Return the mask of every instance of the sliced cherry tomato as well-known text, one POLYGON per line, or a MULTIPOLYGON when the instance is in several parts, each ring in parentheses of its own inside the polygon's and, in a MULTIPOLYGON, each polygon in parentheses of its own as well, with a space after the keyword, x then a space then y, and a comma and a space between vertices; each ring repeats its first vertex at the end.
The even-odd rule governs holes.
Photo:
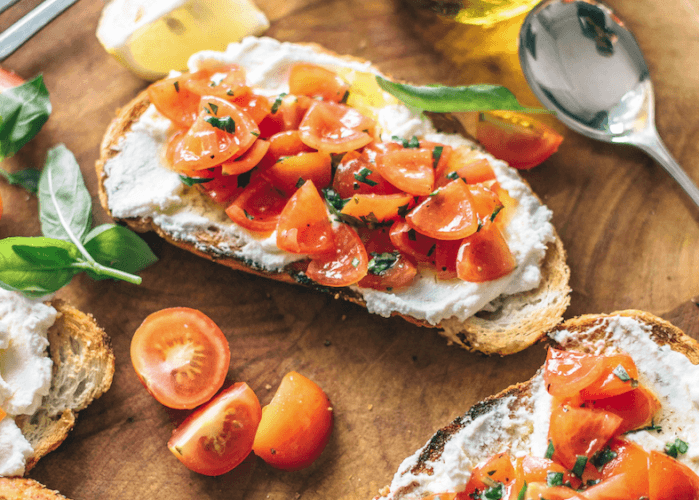
POLYGON ((560 484, 568 484, 572 487, 577 489, 581 483, 580 479, 575 476, 563 466, 554 462, 550 459, 528 456, 529 455, 516 459, 515 467, 518 477, 529 483, 539 482, 546 483, 551 473, 556 474, 560 474, 560 484))
POLYGON ((500 186, 500 185, 497 181, 490 186, 490 190, 494 192, 498 197, 503 206, 496 217, 495 222, 501 229, 505 227, 509 221, 518 203, 516 199, 512 198, 506 190, 500 186))
POLYGON ((340 224, 333 228, 334 232, 333 238, 335 243, 334 251, 324 254, 314 256, 309 264, 306 274, 309 278, 322 285, 334 287, 348 286, 358 282, 367 274, 368 256, 360 238, 352 228, 345 224, 340 224))
POLYGON ((586 402, 587 407, 602 409, 619 416, 624 420, 618 432, 622 434, 629 431, 647 426, 653 421, 653 417, 662 406, 654 394, 644 387, 638 387, 625 393, 610 397, 586 402))
POLYGON ((604 373, 604 364, 598 362, 598 356, 591 355, 549 348, 543 374, 547 390, 552 396, 559 398, 571 398, 577 396, 581 390, 590 385, 604 373))
MULTIPOLYGON (((359 281, 358 287, 370 288, 378 290, 397 290, 409 286, 413 281, 417 273, 417 267, 411 258, 397 252, 390 255, 396 260, 387 269, 378 271, 369 271, 366 276, 359 281)), ((380 261, 383 254, 378 254, 374 253, 371 257, 380 261)))
POLYGON ((354 109, 344 105, 331 102, 314 101, 298 127, 301 140, 308 146, 323 152, 334 153, 342 153, 361 148, 373 140, 374 121, 358 112, 354 109))
POLYGON ((456 261, 457 274, 460 279, 471 282, 482 282, 491 281, 510 274, 516 268, 516 262, 503 236, 495 225, 489 225, 484 227, 479 231, 465 238, 459 248, 456 261))
POLYGON ((454 149, 450 146, 439 143, 429 141, 421 140, 419 144, 420 149, 426 149, 430 151, 433 160, 432 165, 435 173, 434 176, 436 183, 437 177, 437 172, 442 172, 446 169, 454 149))
POLYGON ((687 466, 669 456, 655 451, 651 451, 649 461, 649 500, 695 500, 699 499, 699 476, 687 466))
POLYGON ((496 157, 505 161, 513 167, 520 169, 528 169, 538 165, 544 161, 555 152, 562 141, 563 137, 547 126, 524 115, 507 111, 494 111, 480 114, 477 126, 476 138, 487 150, 496 157))
POLYGON ((486 182, 496 180, 495 174, 488 160, 483 158, 469 162, 457 170, 457 175, 462 178, 465 179, 468 184, 473 184, 486 182))
POLYGON ((448 280, 457 278, 457 272, 456 265, 458 253, 462 242, 462 240, 456 240, 452 241, 446 240, 436 240, 436 245, 434 248, 435 265, 437 273, 437 277, 442 280, 448 280))
POLYGON ((391 184, 376 171, 374 164, 369 161, 366 154, 361 154, 356 151, 351 151, 346 153, 336 168, 335 175, 333 181, 333 189, 343 198, 349 198, 355 194, 395 194, 401 191, 391 184))
POLYGON ((7 70, 3 68, 0 68, 0 93, 23 84, 25 83, 25 80, 14 72, 7 70))
POLYGON ((216 324, 208 317, 198 310, 180 307, 160 310, 148 316, 134 333, 130 350, 132 363, 140 380, 146 388, 159 402, 168 407, 180 409, 191 409, 209 400, 222 387, 230 362, 230 353, 227 340, 216 324))
POLYGON ((439 189, 434 194, 427 197, 414 208, 411 212, 406 215, 406 220, 411 227, 422 234, 436 239, 449 240, 459 240, 476 232, 478 228, 477 216, 475 212, 473 196, 465 183, 460 180, 456 180, 439 189))
POLYGON ((432 154, 430 150, 424 149, 403 149, 384 153, 376 157, 376 171, 393 185, 401 190, 414 195, 421 196, 429 195, 434 189, 434 172, 432 154))
POLYGON ((477 161, 482 154, 475 148, 461 146, 453 149, 450 153, 446 162, 439 162, 435 171, 435 179, 441 182, 440 186, 449 182, 443 182, 451 172, 455 172, 472 162, 477 161))
POLYGON ((213 68, 208 68, 200 70, 194 73, 190 73, 184 82, 184 87, 188 90, 200 96, 215 96, 220 98, 229 100, 250 94, 251 90, 248 85, 247 87, 245 69, 235 64, 213 68))
POLYGON ((324 202, 320 196, 312 180, 308 180, 292 195, 281 213, 277 227, 277 238, 276 243, 278 248, 297 254, 318 254, 332 251, 334 249, 333 230, 324 202))
POLYGON ((634 496, 635 489, 634 487, 639 485, 634 484, 635 475, 627 473, 623 473, 604 480, 597 484, 590 487, 582 493, 583 497, 588 500, 636 500, 642 498, 642 496, 634 496))
POLYGON ((214 201, 221 205, 226 206, 244 190, 238 184, 238 176, 226 175, 222 175, 220 168, 215 168, 198 171, 196 173, 195 179, 206 181, 195 184, 196 188, 208 196, 214 201))
POLYGON ((250 183, 226 210, 226 214, 241 227, 258 232, 271 232, 276 228, 281 214, 289 198, 277 188, 268 183, 265 179, 259 177, 254 179, 250 183))
POLYGON ((591 457, 605 446, 610 439, 616 434, 622 422, 621 417, 605 411, 585 408, 577 408, 565 405, 559 405, 552 410, 549 431, 549 438, 554 447, 553 460, 573 471, 578 456, 591 457))
POLYGON ((261 408, 257 397, 247 384, 239 382, 222 391, 213 399, 190 415, 173 433, 168 443, 168 448, 184 465, 194 472, 211 476, 220 475, 230 471, 238 465, 250 454, 261 417, 261 408))
POLYGON ((650 454, 637 445, 622 439, 613 439, 609 446, 601 455, 608 462, 601 467, 602 479, 601 485, 607 483, 609 478, 622 475, 627 479, 623 482, 615 482, 607 486, 588 490, 593 498, 613 498, 608 496, 610 492, 620 486, 624 486, 628 494, 624 498, 640 499, 649 495, 649 464, 650 454))
POLYGON ((260 123, 261 137, 265 138, 283 131, 297 130, 302 120, 312 104, 314 100, 305 96, 285 95, 280 95, 271 105, 270 112, 260 123))
MULTIPOLYGON (((471 472, 471 476, 462 494, 466 498, 480 498, 479 494, 491 487, 495 483, 502 483, 504 486, 515 482, 516 476, 515 470, 507 452, 503 452, 495 455, 474 467, 471 472)), ((508 495, 502 495, 502 498, 508 498, 508 495)))
POLYGON ((232 102, 238 105, 252 117, 255 122, 259 125, 267 115, 271 112, 272 104, 270 102, 268 97, 253 93, 249 93, 241 96, 233 98, 232 102))
POLYGON ((186 89, 183 85, 189 74, 186 73, 177 77, 161 80, 154 83, 148 87, 147 92, 150 101, 160 113, 170 120, 177 126, 183 128, 188 128, 192 126, 196 120, 199 113, 200 96, 186 89))
POLYGON ((389 228, 386 226, 381 226, 374 228, 357 228, 357 232, 366 249, 367 253, 383 253, 396 251, 396 248, 391 241, 389 233, 389 228))
POLYGON ((604 363, 604 374, 592 383, 581 390, 580 394, 583 399, 590 400, 609 397, 625 393, 632 390, 637 382, 638 378, 638 370, 632 358, 627 354, 621 354, 600 357, 599 363, 604 363))
POLYGON ((510 496, 510 500, 560 500, 577 499, 582 500, 585 498, 583 492, 582 494, 577 492, 573 489, 563 486, 549 486, 544 482, 538 482, 536 483, 527 484, 524 496, 520 499, 518 492, 519 490, 511 492, 515 496, 510 496))
MULTIPOLYGON (((405 221, 397 221, 391 226, 390 235, 391 241, 395 247, 403 253, 412 257, 419 262, 430 262, 434 263, 435 260, 436 240, 421 234, 414 230, 405 221)), ((456 253, 454 256, 454 263, 456 258, 456 253)))
POLYGON ((199 170, 215 166, 232 157, 243 153, 254 143, 259 133, 257 126, 250 116, 234 104, 222 99, 211 96, 207 96, 201 99, 199 114, 196 121, 184 136, 181 148, 177 150, 173 165, 176 170, 183 171, 199 170))
POLYGON ((291 372, 285 375, 270 404, 263 408, 262 418, 253 445, 253 451, 266 462, 276 468, 284 470, 298 470, 310 466, 320 455, 329 441, 333 425, 333 407, 327 396, 317 384, 296 372, 291 372))
POLYGON ((400 214, 409 209, 414 202, 413 196, 403 193, 399 194, 382 195, 378 194, 355 194, 346 203, 341 212, 348 215, 359 218, 366 217, 372 222, 381 222, 400 218, 400 214))
POLYGON ((348 83, 343 80, 334 72, 320 66, 308 63, 299 63, 292 66, 288 81, 291 94, 304 95, 313 98, 320 98, 326 101, 330 101, 338 103, 345 100, 350 87, 348 83))
POLYGON ((316 151, 302 143, 297 130, 275 133, 269 139, 270 146, 259 166, 261 170, 266 170, 276 163, 280 159, 287 156, 294 156, 302 153, 316 151))
POLYGON ((504 207, 503 203, 499 199, 497 195, 491 190, 483 185, 468 185, 474 200, 474 207, 481 225, 485 228, 498 219, 497 217, 504 207))
POLYGON ((222 171, 224 175, 237 175, 248 171, 258 165, 269 149, 269 142, 261 139, 258 139, 241 155, 226 161, 221 164, 222 171))
POLYGON ((330 184, 332 176, 332 162, 330 154, 319 152, 311 152, 309 153, 303 153, 293 156, 286 156, 281 158, 270 167, 266 169, 262 175, 272 183, 286 193, 291 194, 296 190, 301 181, 312 181, 318 189, 322 189, 330 184))

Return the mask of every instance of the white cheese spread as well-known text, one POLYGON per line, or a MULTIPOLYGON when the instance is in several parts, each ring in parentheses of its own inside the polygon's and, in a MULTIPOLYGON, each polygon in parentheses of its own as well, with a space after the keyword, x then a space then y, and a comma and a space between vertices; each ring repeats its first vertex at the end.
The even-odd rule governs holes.
MULTIPOLYGON (((189 188, 180 182, 178 174, 163 164, 161 152, 170 131, 170 123, 151 106, 117 145, 118 154, 105 163, 105 186, 112 215, 118 218, 150 218, 173 238, 193 244, 200 250, 238 257, 257 269, 279 271, 287 264, 306 257, 281 251, 275 245, 276 234, 263 238, 235 225, 216 204, 194 188, 189 188), (196 236, 196 232, 218 233, 215 243, 202 243, 196 236)), ((489 160, 501 185, 518 202, 504 234, 517 264, 515 271, 500 279, 484 283, 469 283, 461 280, 437 281, 432 271, 421 268, 413 285, 406 289, 389 292, 354 287, 365 299, 369 311, 384 316, 397 312, 435 325, 452 316, 464 321, 502 295, 508 295, 536 288, 541 280, 540 263, 545 255, 547 244, 555 240, 550 210, 541 204, 515 171, 502 162, 484 153, 489 160)), ((288 91, 287 79, 290 68, 294 63, 302 61, 338 68, 347 68, 362 72, 375 72, 370 65, 322 53, 310 47, 278 42, 271 38, 249 38, 229 46, 226 52, 205 51, 194 55, 189 62, 190 70, 195 71, 210 64, 237 63, 246 69, 249 84, 272 97, 288 91)), ((404 105, 391 105, 375 110, 383 140, 396 136, 408 139, 414 136, 451 145, 474 145, 460 135, 437 133, 429 121, 413 113, 404 105)))
POLYGON ((51 382, 52 362, 47 353, 48 340, 47 332, 56 320, 57 310, 39 301, 26 298, 18 293, 0 289, 0 407, 7 415, 0 423, 0 475, 4 476, 23 475, 26 458, 33 452, 30 444, 22 435, 14 420, 15 416, 34 413, 40 405, 43 397, 48 394, 51 382))

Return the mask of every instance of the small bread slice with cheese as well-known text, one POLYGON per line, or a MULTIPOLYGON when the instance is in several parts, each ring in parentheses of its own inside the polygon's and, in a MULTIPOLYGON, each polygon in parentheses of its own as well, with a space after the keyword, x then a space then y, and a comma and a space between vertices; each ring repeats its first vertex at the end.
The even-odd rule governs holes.
MULTIPOLYGON (((695 389, 699 377, 699 343, 668 322, 643 311, 627 310, 604 315, 586 315, 568 320, 546 334, 551 347, 569 352, 609 356, 621 353, 629 354, 638 368, 638 381, 625 378, 631 385, 636 383, 651 391, 660 403, 660 408, 647 427, 623 434, 623 438, 649 452, 665 452, 668 444, 682 442, 690 445, 680 452, 676 459, 697 474, 699 470, 699 411, 699 395, 695 389)), ((417 452, 403 461, 389 486, 383 489, 375 499, 387 500, 432 498, 431 495, 440 495, 445 499, 457 497, 468 485, 475 467, 497 454, 507 452, 512 459, 526 455, 542 458, 551 454, 553 446, 549 436, 549 427, 555 400, 547 391, 542 367, 529 381, 512 386, 477 404, 438 432, 417 452)), ((578 497, 572 489, 567 489, 568 495, 559 498, 585 498, 584 492, 578 497)), ((522 494, 521 498, 535 498, 522 494)))
MULTIPOLYGON (((380 290, 354 285, 337 287, 319 285, 307 276, 308 257, 287 252, 275 246, 275 234, 254 234, 229 219, 224 208, 202 192, 202 185, 185 185, 166 159, 167 146, 177 127, 154 108, 146 91, 126 105, 112 122, 103 140, 97 167, 100 202, 112 217, 137 231, 154 231, 174 245, 229 267, 284 282, 306 285, 366 307, 370 312, 386 316, 398 315, 417 325, 436 328, 452 342, 464 348, 489 354, 509 354, 522 350, 539 339, 543 332, 559 323, 569 302, 569 271, 562 243, 551 223, 551 211, 543 205, 517 171, 491 156, 462 134, 445 132, 426 117, 415 113, 379 88, 375 80, 378 70, 366 61, 332 53, 316 45, 281 43, 273 39, 249 37, 221 52, 206 51, 193 56, 189 63, 191 72, 236 64, 245 70, 249 87, 280 105, 289 91, 287 80, 292 68, 299 63, 310 63, 333 71, 350 85, 345 103, 377 123, 376 137, 382 141, 418 139, 472 150, 474 158, 486 160, 494 171, 497 181, 515 202, 503 233, 517 264, 508 275, 486 282, 468 282, 458 279, 439 280, 436 271, 419 265, 417 277, 407 288, 380 290)), ((180 92, 179 81, 174 81, 176 92, 180 92)))

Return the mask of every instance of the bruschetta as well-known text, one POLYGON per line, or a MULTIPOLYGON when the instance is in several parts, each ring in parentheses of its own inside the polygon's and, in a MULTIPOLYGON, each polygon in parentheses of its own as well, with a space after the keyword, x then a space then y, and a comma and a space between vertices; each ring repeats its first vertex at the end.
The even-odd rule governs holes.
POLYGON ((460 134, 439 131, 429 119, 413 111, 379 88, 374 77, 379 71, 367 62, 331 53, 315 45, 299 45, 252 37, 229 46, 226 52, 201 52, 190 59, 190 71, 155 83, 122 109, 106 132, 97 166, 101 203, 111 216, 138 231, 153 230, 171 243, 232 268, 287 282, 307 285, 361 305, 381 316, 399 315, 418 325, 439 328, 449 340, 470 350, 502 354, 517 352, 539 339, 542 332, 558 323, 569 301, 568 270, 561 241, 550 222, 551 214, 516 171, 460 134))
POLYGON ((695 384, 699 377, 699 344, 670 323, 645 312, 630 310, 604 315, 587 315, 569 320, 546 334, 550 344, 546 363, 529 381, 515 385, 477 404, 434 435, 425 446, 401 464, 390 485, 381 492, 377 499, 542 499, 699 499, 698 397, 695 384))

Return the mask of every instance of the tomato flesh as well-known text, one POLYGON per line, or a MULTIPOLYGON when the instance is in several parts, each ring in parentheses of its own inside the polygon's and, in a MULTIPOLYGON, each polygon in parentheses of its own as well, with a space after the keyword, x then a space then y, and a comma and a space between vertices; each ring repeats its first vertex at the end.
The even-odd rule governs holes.
POLYGON ((434 190, 434 172, 432 154, 428 149, 403 149, 378 155, 376 161, 376 168, 379 174, 386 179, 393 185, 404 192, 419 196, 429 195, 434 190))
POLYGON ((188 128, 193 125, 196 120, 199 113, 200 96, 186 89, 184 86, 188 74, 183 74, 178 77, 161 80, 150 85, 147 90, 149 100, 161 114, 169 119, 177 126, 183 128, 188 128))
POLYGON ((653 421, 653 417, 661 407, 660 403, 653 393, 643 387, 638 387, 622 394, 606 398, 599 399, 585 403, 588 407, 601 409, 619 416, 624 420, 618 431, 621 435, 626 432, 647 426, 653 421))
POLYGON ((378 173, 373 163, 368 160, 366 155, 355 151, 351 151, 346 153, 337 167, 333 181, 333 189, 343 198, 349 198, 356 194, 378 194, 382 195, 399 193, 401 191, 391 184, 378 173))
POLYGON ((248 171, 255 167, 263 158, 269 148, 269 142, 261 139, 258 139, 241 155, 233 159, 229 159, 221 164, 222 172, 225 175, 237 175, 248 171))
POLYGON ((585 354, 549 348, 543 374, 547 390, 552 396, 560 398, 569 398, 577 396, 581 390, 590 385, 602 375, 604 370, 604 365, 597 362, 598 357, 585 354))
POLYGON ((369 259, 365 248, 357 233, 346 224, 339 224, 337 227, 333 227, 335 247, 334 251, 314 256, 308 266, 306 273, 309 278, 322 285, 334 287, 348 286, 357 282, 366 276, 369 259))
POLYGON ((333 231, 324 202, 321 198, 313 182, 310 180, 305 183, 293 194, 280 214, 277 230, 277 246, 282 249, 296 254, 317 254, 332 251, 334 247, 333 231))
POLYGON ((179 307, 164 309, 153 313, 146 318, 133 335, 130 351, 132 363, 141 382, 156 400, 168 407, 180 409, 191 409, 209 400, 222 387, 230 362, 230 352, 227 340, 216 324, 208 317, 196 309, 179 307))
POLYGON ((669 456, 655 451, 651 451, 649 461, 649 500, 695 500, 699 499, 699 477, 690 468, 669 456))
POLYGON ((190 415, 173 433, 168 443, 168 449, 190 470, 204 475, 215 476, 228 472, 237 466, 250 454, 261 417, 261 408, 257 397, 247 384, 239 382, 224 390, 208 403, 190 415))
POLYGON ((253 444, 253 452, 274 468, 285 470, 298 470, 308 467, 321 455, 331 436, 333 424, 333 407, 327 396, 317 384, 296 372, 290 372, 284 376, 270 404, 264 407, 261 420, 253 444))
POLYGON ((395 262, 385 271, 374 273, 369 271, 366 276, 359 281, 358 286, 360 287, 391 291, 396 290, 410 286, 417 274, 417 266, 410 258, 402 254, 397 253, 395 262))
POLYGON ((298 187, 301 182, 308 181, 312 181, 318 189, 326 187, 330 184, 332 175, 331 158, 329 154, 320 152, 312 152, 308 153, 303 153, 293 156, 284 156, 277 161, 262 174, 267 179, 287 194, 293 193, 298 187))
POLYGON ((361 148, 371 142, 373 138, 371 134, 375 126, 374 122, 357 111, 344 105, 331 102, 317 101, 313 103, 298 127, 301 140, 308 146, 323 152, 334 153, 342 153, 361 148))
POLYGON ((25 83, 24 79, 15 73, 7 70, 3 68, 0 68, 0 92, 16 87, 25 83))
POLYGON ((459 248, 456 261, 457 276, 464 281, 473 282, 484 282, 494 280, 510 274, 516 268, 516 262, 504 238, 496 226, 490 225, 483 228, 479 231, 464 239, 459 248))
POLYGON ((391 226, 390 237, 392 244, 403 253, 412 257, 419 262, 434 262, 435 258, 435 253, 437 240, 425 236, 411 228, 410 225, 403 221, 398 221, 391 226))
POLYGON ((344 101, 350 86, 335 73, 325 68, 314 64, 298 63, 291 68, 289 79, 290 94, 303 95, 313 98, 320 98, 326 101, 339 102, 344 101))
POLYGON ((242 227, 256 232, 271 232, 276 228, 281 214, 289 198, 277 188, 270 184, 264 179, 258 177, 252 181, 228 207, 225 212, 232 220, 242 227))
POLYGON ((251 90, 246 84, 246 77, 245 70, 237 65, 233 64, 215 68, 208 68, 200 70, 194 73, 190 73, 184 83, 184 87, 188 90, 200 96, 214 96, 228 100, 249 94, 251 90))
POLYGON ((442 240, 459 240, 476 232, 478 228, 477 216, 474 209, 474 202, 473 197, 467 185, 462 180, 456 180, 451 182, 444 187, 437 190, 435 194, 427 197, 414 208, 411 212, 406 215, 406 220, 413 229, 429 237, 442 240))
POLYGON ((411 195, 403 193, 403 194, 380 195, 378 194, 355 194, 346 203, 341 212, 348 215, 359 218, 365 217, 374 222, 381 222, 393 219, 398 219, 402 210, 407 210, 411 205, 414 199, 411 195))

